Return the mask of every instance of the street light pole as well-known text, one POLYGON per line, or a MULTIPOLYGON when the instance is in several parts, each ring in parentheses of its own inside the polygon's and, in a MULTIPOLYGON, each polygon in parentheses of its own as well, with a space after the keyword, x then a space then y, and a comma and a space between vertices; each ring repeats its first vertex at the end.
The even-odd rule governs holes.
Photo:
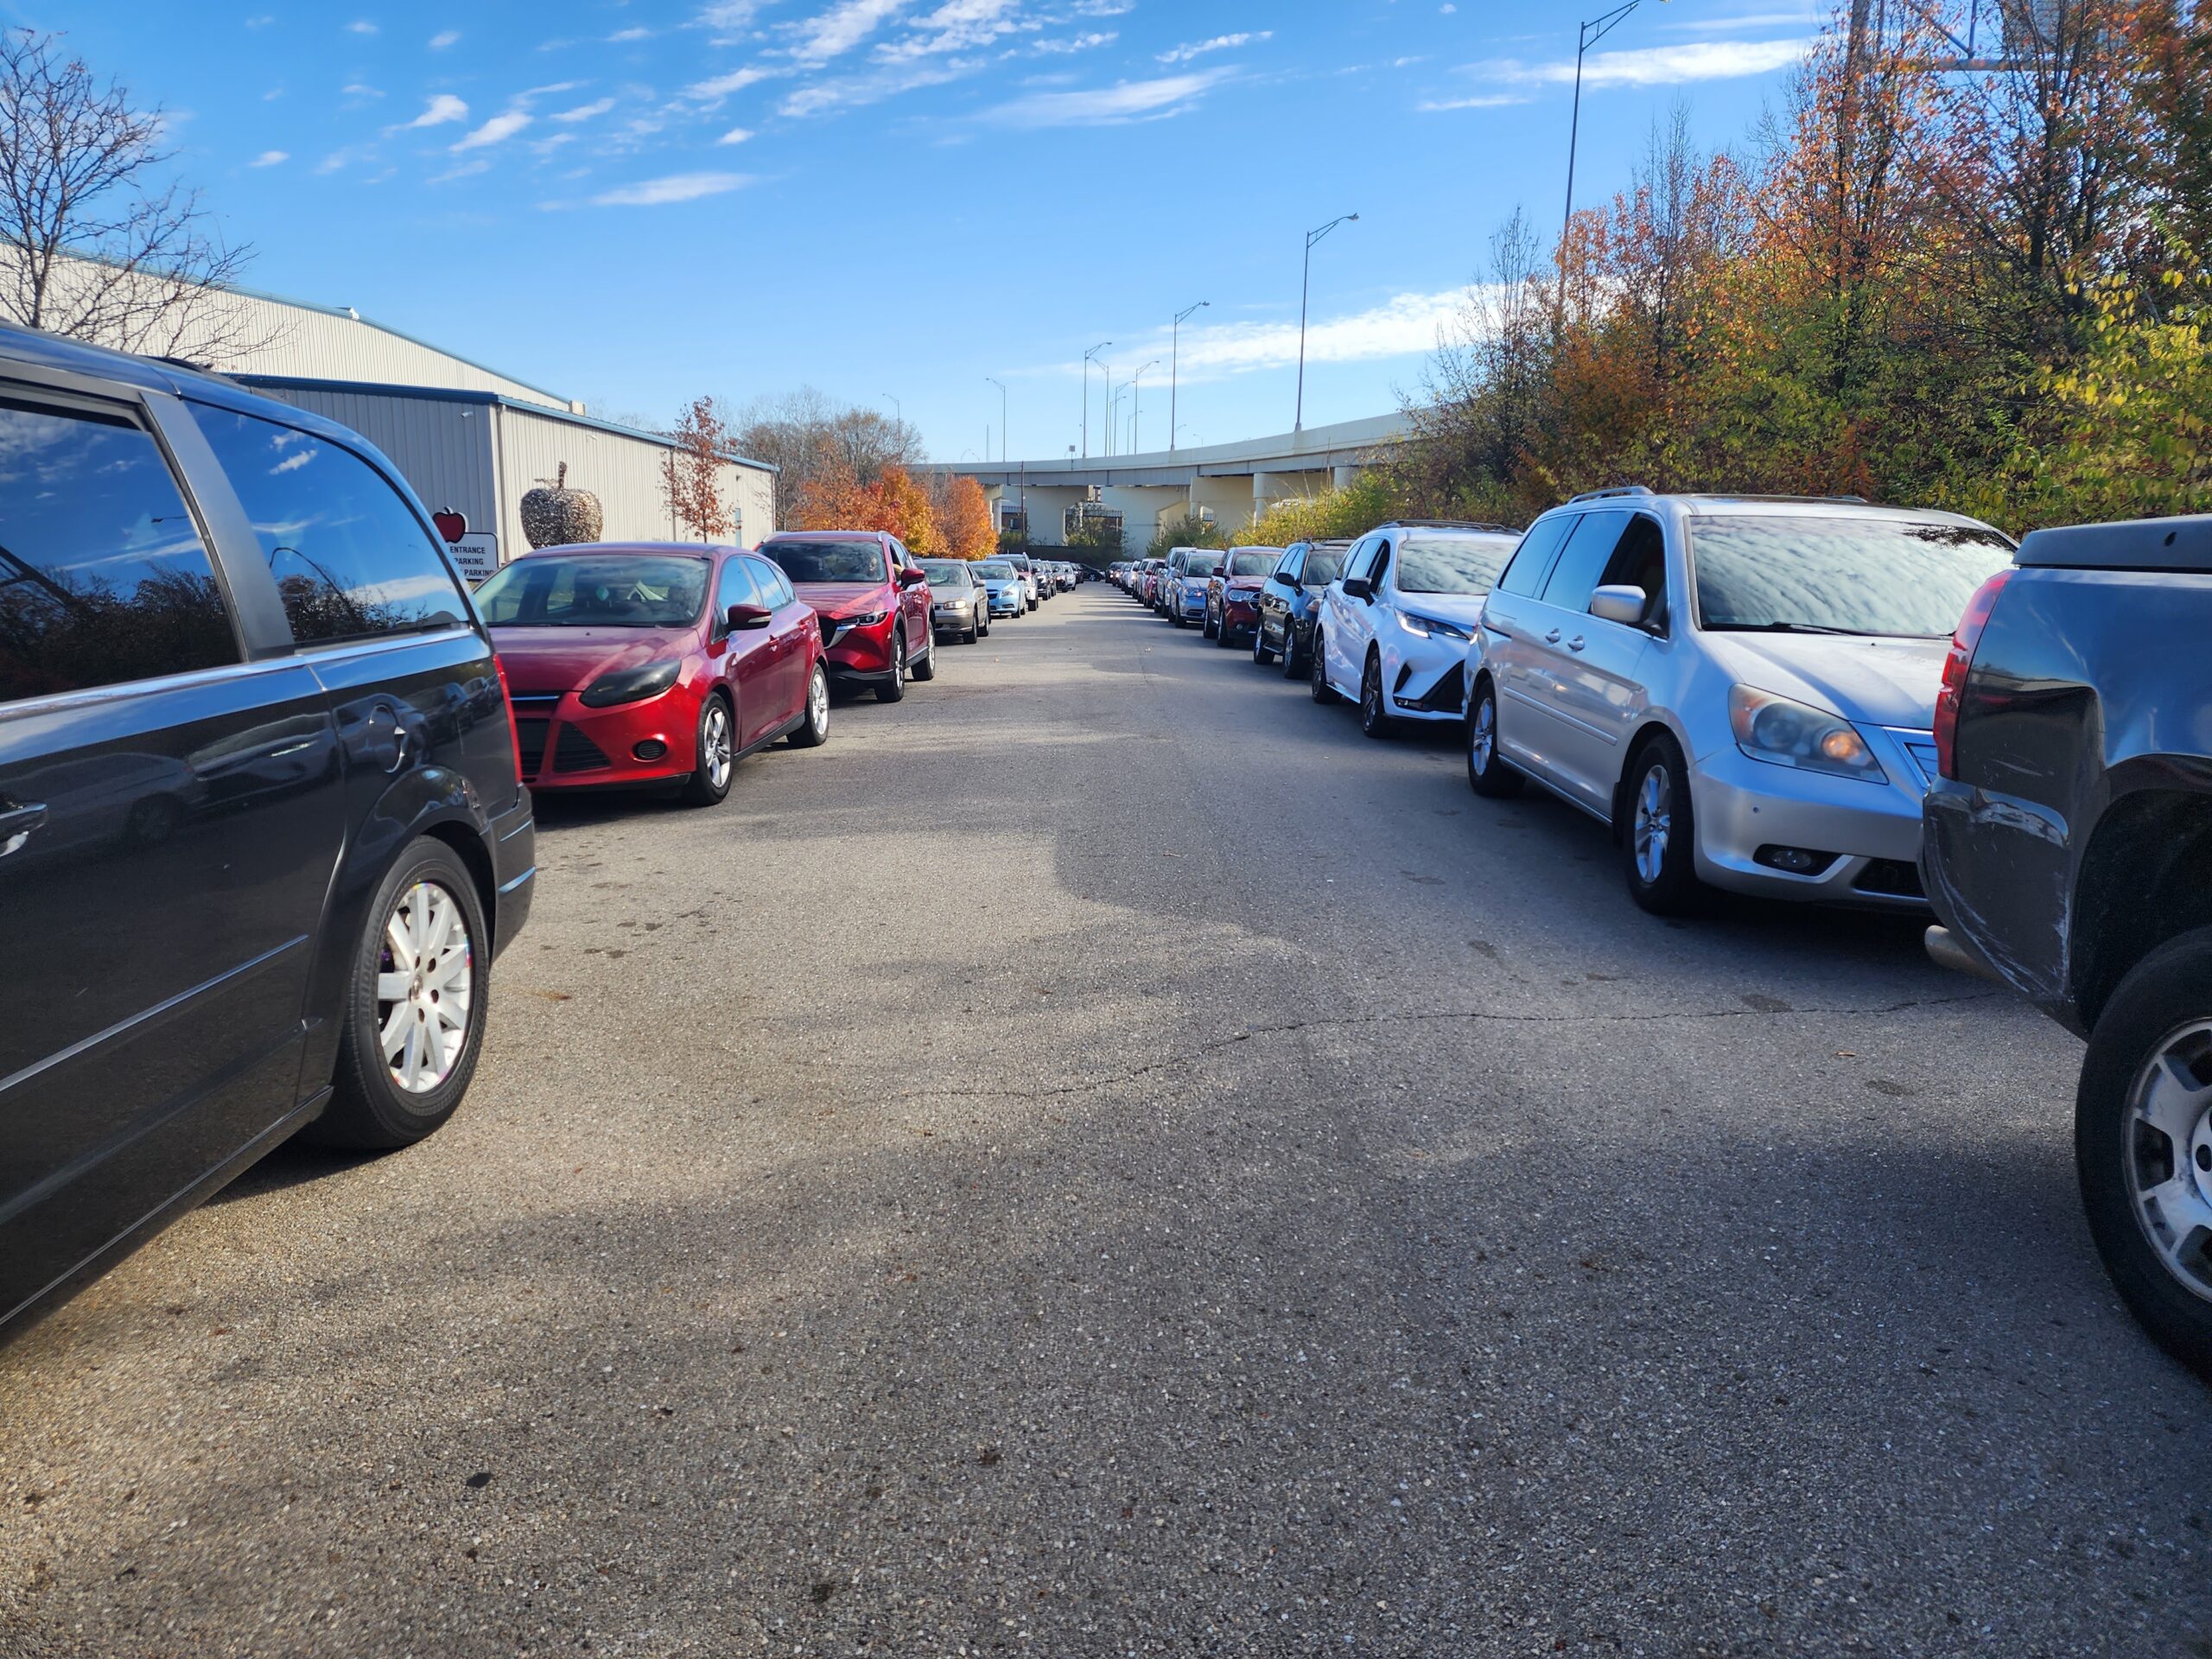
POLYGON ((1567 181, 1567 201, 1559 252, 1560 289, 1556 315, 1558 325, 1563 327, 1566 301, 1567 242, 1572 217, 1577 147, 1579 140, 1579 111, 1584 58, 1589 48, 1602 39, 1636 10, 1641 0, 1624 0, 1624 3, 1594 19, 1580 24, 1567 181))
POLYGON ((1306 234, 1301 284, 1301 308, 1297 398, 1294 432, 1302 430, 1302 395, 1308 299, 1310 289, 1310 259, 1312 247, 1341 223, 1358 221, 1358 214, 1342 215, 1306 234))
POLYGON ((1129 453, 1133 454, 1140 452, 1141 382, 1141 375, 1150 368, 1157 366, 1157 359, 1153 359, 1136 371, 1131 383, 1133 396, 1132 435, 1129 453))
POLYGON ((879 394, 886 400, 892 402, 894 406, 894 417, 899 425, 903 428, 903 405, 899 399, 891 393, 879 394))
MULTIPOLYGON (((1000 428, 1001 448, 1001 466, 1005 464, 1007 457, 1007 391, 1003 384, 994 378, 983 377, 988 383, 995 386, 1001 391, 1001 421, 1000 428)), ((984 459, 988 462, 988 454, 984 459)))
POLYGON ((1179 323, 1192 315, 1197 309, 1207 308, 1211 302, 1200 302, 1176 315, 1172 327, 1171 349, 1171 433, 1170 453, 1174 451, 1177 429, 1176 419, 1176 402, 1179 374, 1179 323))
POLYGON ((1088 456, 1087 420, 1088 416, 1088 370, 1097 353, 1114 343, 1109 340, 1093 346, 1084 353, 1083 385, 1082 454, 1086 460, 1088 456))

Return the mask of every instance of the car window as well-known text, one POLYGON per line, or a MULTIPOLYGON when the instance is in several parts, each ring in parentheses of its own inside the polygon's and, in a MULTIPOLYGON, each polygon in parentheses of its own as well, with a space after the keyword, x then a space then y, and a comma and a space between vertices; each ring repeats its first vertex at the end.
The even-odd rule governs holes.
POLYGON ((1368 573, 1376 549, 1375 543, 1364 539, 1354 543, 1345 557, 1341 574, 1347 579, 1363 577, 1368 573))
POLYGON ((439 544, 387 479, 352 451, 298 429, 258 417, 201 407, 195 415, 258 537, 298 644, 322 643, 458 625, 468 613, 439 544))
POLYGON ((965 588, 970 585, 968 565, 963 562, 954 560, 929 560, 922 563, 920 567, 931 583, 950 588, 965 588))
POLYGON ((766 561, 748 556, 745 561, 754 580, 757 590, 763 595, 762 602, 774 607, 780 607, 795 602, 796 596, 789 581, 779 568, 766 561))
POLYGON ((1580 515, 1560 514, 1541 520, 1524 535, 1517 550, 1496 585, 1498 590, 1518 596, 1533 597, 1540 591, 1554 556, 1579 522, 1580 515))
POLYGON ((1718 513, 1693 520, 1690 537, 1700 625, 1710 630, 1821 632, 1936 639, 1952 632, 1976 588, 2012 561, 2012 544, 1990 526, 1835 513, 1796 517, 1718 513))
POLYGON ((1622 585, 1640 588, 1646 595, 1645 619, 1656 619, 1664 613, 1666 563, 1663 531, 1657 519, 1642 513, 1633 515, 1599 575, 1598 587, 1622 585))
POLYGON ((1306 548, 1301 545, 1287 550, 1274 573, 1275 576, 1294 587, 1300 580, 1300 575, 1306 553, 1306 548))
POLYGON ((1374 550, 1371 571, 1369 579, 1372 586, 1379 592, 1384 585, 1392 566, 1394 548, 1388 537, 1378 540, 1374 550))
POLYGON ((159 448, 147 432, 127 420, 0 399, 0 702, 233 664, 240 658, 207 550, 159 448))
POLYGON ((779 565, 794 582, 873 583, 887 580, 886 552, 880 543, 872 538, 816 542, 769 540, 758 550, 761 556, 779 565))
POLYGON ((478 589, 477 606, 491 626, 545 626, 671 628, 696 623, 708 594, 708 561, 702 556, 578 552, 536 554, 512 561, 478 589))
POLYGON ((1586 611, 1594 588, 1631 520, 1631 515, 1616 512, 1595 512, 1584 515, 1580 524, 1555 561, 1540 596, 1544 603, 1574 612, 1586 611))
POLYGON ((1343 569, 1341 556, 1337 550, 1316 545, 1307 550, 1300 582, 1306 586, 1325 586, 1337 580, 1343 569))
POLYGON ((740 604, 760 605, 765 602, 753 573, 742 558, 731 558, 724 565, 718 582, 715 607, 716 619, 725 616, 730 607, 740 604))
POLYGON ((1209 552, 1198 552, 1190 556, 1184 563, 1183 572, 1185 576, 1195 578, 1210 577, 1220 570, 1225 561, 1225 555, 1209 552))
POLYGON ((1264 576, 1269 574, 1277 562, 1279 550, 1262 548, 1237 550, 1230 556, 1227 574, 1235 576, 1264 576))
POLYGON ((1478 595, 1488 594, 1513 545, 1505 535, 1449 531, 1412 531, 1400 539, 1396 586, 1402 593, 1478 595))

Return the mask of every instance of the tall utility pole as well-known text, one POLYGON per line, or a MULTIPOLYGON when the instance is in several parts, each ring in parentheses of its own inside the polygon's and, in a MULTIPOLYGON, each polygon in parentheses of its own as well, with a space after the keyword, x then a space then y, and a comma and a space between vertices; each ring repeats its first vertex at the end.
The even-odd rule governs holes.
POLYGON ((1141 375, 1150 368, 1157 366, 1157 359, 1152 359, 1135 372, 1131 384, 1133 396, 1131 441, 1129 453, 1133 454, 1141 452, 1140 442, 1141 385, 1141 375))
POLYGON ((1170 454, 1174 451, 1177 429, 1175 416, 1179 350, 1179 323, 1189 317, 1198 309, 1210 307, 1209 302, 1200 302, 1176 315, 1173 320, 1171 334, 1171 429, 1170 454))
POLYGON ((1113 344, 1109 340, 1093 346, 1084 353, 1082 452, 1084 458, 1088 459, 1087 419, 1088 416, 1088 374, 1089 367, 1097 353, 1113 344))
POLYGON ((880 394, 885 400, 892 402, 894 407, 894 418, 903 429, 903 405, 899 399, 892 394, 880 394))
POLYGON ((1555 326, 1563 327, 1566 304, 1567 234, 1571 224, 1577 148, 1579 140, 1579 111, 1584 58, 1588 49, 1629 16, 1642 0, 1625 0, 1624 3, 1594 19, 1580 24, 1567 181, 1567 201, 1559 252, 1560 289, 1555 314, 1555 326))
MULTIPOLYGON (((1001 420, 1000 426, 1001 456, 1001 465, 1005 463, 1007 454, 1007 391, 1003 384, 994 378, 986 376, 986 382, 998 387, 1001 394, 1001 420)), ((988 450, 984 458, 988 462, 988 450)))
POLYGON ((1301 308, 1297 398, 1294 432, 1302 430, 1302 396, 1308 296, 1310 289, 1310 258, 1312 247, 1341 223, 1358 221, 1357 213, 1341 216, 1307 233, 1305 243, 1304 267, 1301 280, 1301 308))

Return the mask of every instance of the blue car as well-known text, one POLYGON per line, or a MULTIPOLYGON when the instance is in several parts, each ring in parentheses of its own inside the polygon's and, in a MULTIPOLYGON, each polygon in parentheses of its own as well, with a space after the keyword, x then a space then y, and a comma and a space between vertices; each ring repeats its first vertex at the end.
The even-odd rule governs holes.
POLYGON ((1309 673, 1313 622, 1318 601, 1329 585, 1339 576, 1350 542, 1343 540, 1300 541, 1290 544, 1260 592, 1258 601, 1259 620, 1253 639, 1253 660, 1262 665, 1281 660, 1286 678, 1302 679, 1309 673))

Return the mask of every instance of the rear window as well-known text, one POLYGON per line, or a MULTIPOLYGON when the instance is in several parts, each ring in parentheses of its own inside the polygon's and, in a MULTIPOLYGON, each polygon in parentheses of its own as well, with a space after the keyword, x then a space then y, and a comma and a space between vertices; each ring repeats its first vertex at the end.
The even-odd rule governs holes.
POLYGON ((1237 550, 1230 556, 1228 574, 1233 576, 1265 576, 1271 574, 1281 559, 1283 550, 1272 548, 1237 550))
POLYGON ((795 583, 828 582, 851 583, 880 582, 889 579, 887 554, 881 543, 870 539, 829 542, 767 541, 760 547, 758 554, 779 565, 795 583))
POLYGON ((1487 594, 1516 548, 1514 539, 1505 536, 1417 532, 1404 537, 1400 544, 1396 582, 1401 592, 1473 595, 1487 594))
POLYGON ((1713 631, 1794 632, 1933 638, 1952 634, 1976 588, 2012 561, 2012 543, 1990 527, 1834 513, 1800 517, 1710 515, 1689 520, 1700 626, 1713 631))

